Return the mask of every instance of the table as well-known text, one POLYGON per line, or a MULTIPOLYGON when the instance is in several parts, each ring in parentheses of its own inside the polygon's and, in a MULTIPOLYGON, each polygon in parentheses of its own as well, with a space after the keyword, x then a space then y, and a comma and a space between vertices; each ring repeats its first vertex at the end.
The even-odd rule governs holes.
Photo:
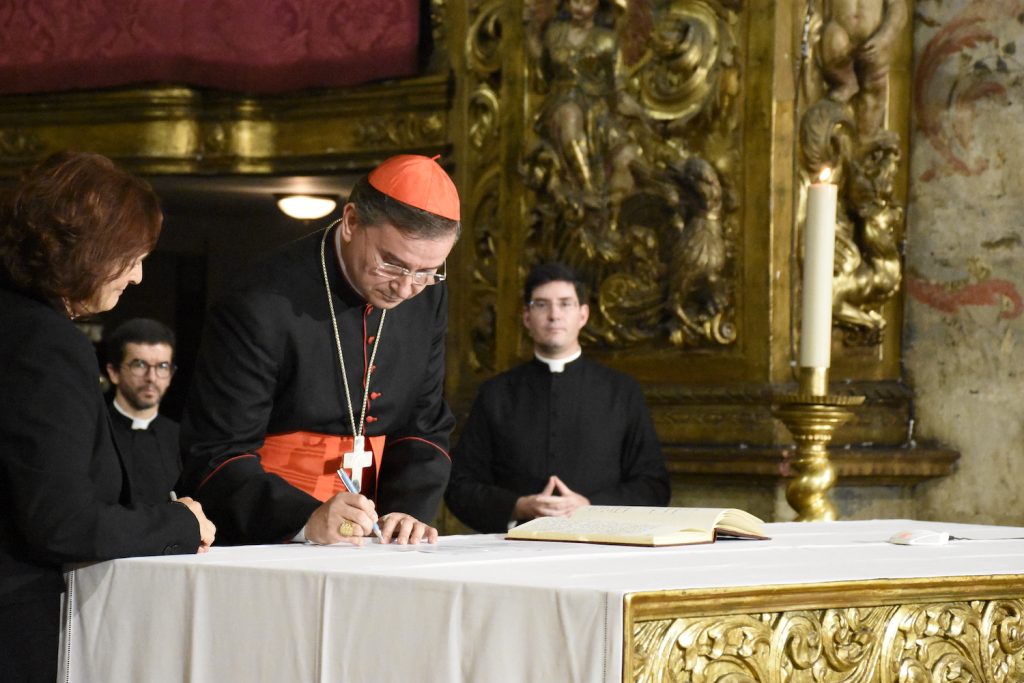
POLYGON ((63 639, 68 681, 226 682, 241 681, 581 681, 605 683, 630 680, 757 681, 932 681, 959 668, 981 680, 1024 680, 1024 528, 887 520, 767 525, 770 541, 722 540, 710 545, 656 548, 504 540, 493 535, 443 537, 436 547, 279 545, 215 548, 205 555, 122 559, 77 569, 69 578, 68 616, 63 639), (923 527, 945 529, 961 539, 942 546, 896 546, 884 541, 896 530, 923 527))

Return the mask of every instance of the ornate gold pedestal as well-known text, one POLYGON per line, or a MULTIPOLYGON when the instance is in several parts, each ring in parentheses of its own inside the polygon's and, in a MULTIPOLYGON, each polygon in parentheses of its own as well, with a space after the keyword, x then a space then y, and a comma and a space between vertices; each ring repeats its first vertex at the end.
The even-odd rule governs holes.
POLYGON ((828 395, 828 368, 799 368, 799 388, 797 394, 781 394, 774 397, 773 415, 785 424, 796 443, 796 455, 791 464, 795 475, 787 486, 786 499, 798 514, 797 521, 830 521, 836 519, 836 510, 828 494, 836 480, 835 471, 829 458, 828 447, 835 429, 850 420, 854 414, 845 407, 859 405, 864 401, 864 396, 828 395))

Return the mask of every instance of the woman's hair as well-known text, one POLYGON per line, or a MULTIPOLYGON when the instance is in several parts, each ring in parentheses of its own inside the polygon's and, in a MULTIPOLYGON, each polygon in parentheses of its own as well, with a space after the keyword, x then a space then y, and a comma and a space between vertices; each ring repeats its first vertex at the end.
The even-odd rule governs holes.
POLYGON ((162 215, 158 198, 148 183, 128 173, 103 156, 89 153, 58 152, 25 173, 18 184, 0 203, 0 270, 15 287, 45 299, 57 308, 89 301, 103 285, 124 272, 134 260, 152 250, 162 228, 162 215))

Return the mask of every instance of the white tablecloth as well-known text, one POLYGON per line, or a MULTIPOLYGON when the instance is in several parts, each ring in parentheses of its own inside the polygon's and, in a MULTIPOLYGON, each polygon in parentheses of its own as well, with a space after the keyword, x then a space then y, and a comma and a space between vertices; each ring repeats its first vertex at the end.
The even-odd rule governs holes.
POLYGON ((1024 528, 889 521, 769 524, 770 541, 720 541, 712 545, 654 548, 504 540, 492 535, 444 537, 433 547, 367 545, 363 547, 291 545, 215 548, 205 555, 115 560, 78 569, 72 578, 71 617, 64 634, 70 681, 77 683, 119 682, 270 683, 412 681, 540 681, 617 683, 621 680, 623 596, 638 591, 971 575, 1024 574, 1024 528), (896 546, 885 541, 897 529, 938 528, 967 539, 940 546, 896 546))

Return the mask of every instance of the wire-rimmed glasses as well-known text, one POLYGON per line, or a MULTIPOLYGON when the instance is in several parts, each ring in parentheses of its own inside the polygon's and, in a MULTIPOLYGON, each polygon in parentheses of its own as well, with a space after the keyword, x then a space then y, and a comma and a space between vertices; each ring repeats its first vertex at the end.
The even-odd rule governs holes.
POLYGON ((379 261, 373 272, 377 275, 393 280, 405 277, 410 277, 415 285, 420 286, 434 285, 446 280, 446 259, 439 272, 433 269, 414 271, 404 267, 379 261))

